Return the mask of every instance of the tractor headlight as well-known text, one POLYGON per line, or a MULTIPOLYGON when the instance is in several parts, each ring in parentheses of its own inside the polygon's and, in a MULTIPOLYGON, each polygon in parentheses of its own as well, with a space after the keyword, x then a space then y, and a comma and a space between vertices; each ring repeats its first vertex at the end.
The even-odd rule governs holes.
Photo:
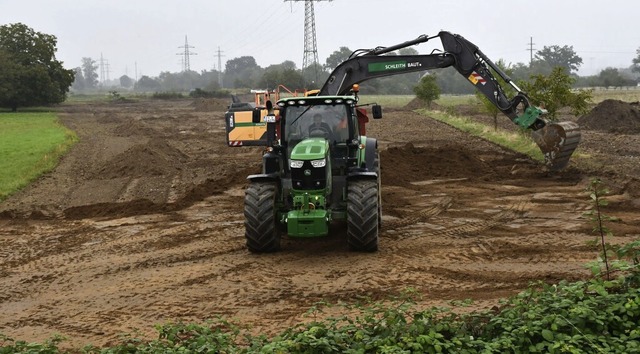
POLYGON ((290 167, 293 168, 302 168, 303 164, 303 161, 301 160, 290 160, 290 167))
POLYGON ((326 159, 321 159, 319 160, 313 160, 311 161, 311 165, 315 168, 319 168, 327 166, 326 165, 326 159))

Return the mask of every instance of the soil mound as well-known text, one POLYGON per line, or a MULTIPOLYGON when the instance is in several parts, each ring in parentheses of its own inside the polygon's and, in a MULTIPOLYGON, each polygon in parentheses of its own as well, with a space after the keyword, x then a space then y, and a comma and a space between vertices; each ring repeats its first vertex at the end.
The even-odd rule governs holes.
POLYGON ((230 103, 230 99, 212 98, 199 98, 195 99, 192 105, 196 111, 227 111, 228 107, 230 103))
POLYGON ((415 181, 435 179, 462 178, 479 178, 494 174, 494 169, 488 164, 478 159, 473 152, 464 150, 454 146, 447 146, 435 148, 421 147, 415 147, 412 142, 400 147, 391 147, 381 152, 381 159, 382 181, 386 184, 404 186, 415 181))
POLYGON ((638 102, 630 103, 617 100, 609 99, 602 102, 593 108, 591 112, 583 116, 578 119, 578 124, 586 129, 596 130, 613 133, 636 134, 640 133, 640 110, 638 106, 638 102))
MULTIPOLYGON (((425 102, 421 100, 416 97, 404 106, 403 109, 410 110, 414 110, 424 108, 428 108, 425 102)), ((440 109, 439 105, 435 104, 433 101, 430 108, 436 110, 440 109)))
POLYGON ((180 170, 180 165, 186 161, 187 156, 177 149, 171 146, 164 139, 151 139, 147 144, 139 144, 124 152, 119 154, 99 168, 96 177, 98 179, 111 179, 125 177, 132 177, 137 178, 145 176, 155 176, 170 175, 175 173, 180 170))

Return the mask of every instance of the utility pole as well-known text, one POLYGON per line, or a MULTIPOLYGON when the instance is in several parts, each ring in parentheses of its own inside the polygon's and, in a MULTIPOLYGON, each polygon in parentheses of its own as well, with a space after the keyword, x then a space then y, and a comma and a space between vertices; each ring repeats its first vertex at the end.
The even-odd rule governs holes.
POLYGON ((101 52, 99 65, 100 67, 100 83, 103 84, 104 84, 105 80, 105 65, 106 61, 103 57, 103 55, 101 52))
POLYGON ((192 55, 197 55, 197 53, 190 52, 190 49, 195 48, 195 47, 189 45, 188 42, 186 34, 185 37, 185 42, 184 46, 180 46, 177 48, 184 48, 184 52, 180 53, 177 53, 177 55, 182 55, 183 57, 182 65, 183 71, 190 71, 190 64, 189 57, 192 55))
MULTIPOLYGON (((297 2, 304 1, 305 5, 304 39, 304 49, 302 69, 302 75, 305 79, 305 71, 307 71, 312 64, 319 64, 318 57, 317 48, 316 31, 315 26, 314 1, 333 1, 331 0, 283 0, 286 1, 297 2)), ((317 65, 313 66, 315 84, 317 84, 318 80, 318 76, 317 65)))
POLYGON ((225 56, 221 54, 224 53, 221 51, 219 46, 218 45, 217 55, 216 55, 218 59, 218 81, 220 88, 223 88, 222 72, 221 61, 221 57, 225 56))
POLYGON ((527 50, 530 51, 530 67, 531 67, 533 59, 533 52, 535 49, 534 50, 533 45, 536 44, 532 42, 532 37, 530 37, 530 43, 529 41, 527 50))

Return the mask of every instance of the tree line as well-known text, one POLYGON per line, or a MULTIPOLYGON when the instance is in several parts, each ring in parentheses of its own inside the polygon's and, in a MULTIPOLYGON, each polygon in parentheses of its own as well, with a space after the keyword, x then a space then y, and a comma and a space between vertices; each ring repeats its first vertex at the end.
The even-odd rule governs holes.
MULTIPOLYGON (((184 92, 198 88, 211 91, 223 88, 230 89, 275 89, 279 84, 291 89, 310 89, 319 88, 329 76, 330 72, 350 56, 353 51, 349 47, 342 46, 329 55, 323 65, 315 63, 303 70, 298 68, 294 62, 289 60, 263 68, 259 66, 253 56, 241 56, 227 61, 224 72, 213 71, 203 71, 199 73, 192 71, 175 73, 163 72, 157 77, 142 76, 137 82, 125 75, 111 85, 135 90, 151 92, 158 91, 184 92)), ((572 46, 551 45, 537 51, 531 63, 502 64, 514 81, 526 81, 537 75, 550 75, 555 67, 561 67, 574 78, 574 87, 612 87, 635 86, 640 76, 640 51, 629 68, 606 68, 596 75, 579 77, 576 73, 584 61, 578 56, 572 46)), ((421 73, 410 73, 370 80, 361 85, 363 92, 374 94, 411 94, 425 72, 421 73)), ((435 81, 443 94, 474 94, 476 89, 453 68, 428 72, 435 77, 435 81)), ((72 89, 80 91, 99 88, 96 61, 90 58, 83 58, 81 67, 75 69, 76 77, 72 89)), ((404 48, 386 55, 419 55, 414 48, 404 48)))
MULTIPOLYGON (((196 89, 212 91, 223 89, 274 89, 281 84, 292 90, 319 88, 333 69, 349 57, 353 51, 347 47, 340 47, 328 56, 323 64, 315 63, 303 70, 298 68, 293 61, 288 60, 261 68, 253 56, 241 56, 227 61, 224 72, 214 70, 201 72, 189 71, 177 73, 163 72, 157 77, 143 76, 136 80, 126 75, 110 82, 99 82, 98 65, 94 59, 87 57, 81 59, 81 65, 73 69, 65 69, 55 57, 57 41, 55 36, 38 32, 21 23, 0 26, 0 107, 15 109, 19 107, 53 104, 64 102, 71 88, 74 92, 88 92, 100 90, 127 89, 148 92, 184 92, 196 89)), ((504 65, 515 81, 525 81, 537 75, 550 75, 558 66, 574 77, 574 86, 579 87, 601 86, 606 87, 618 87, 636 85, 640 76, 640 47, 630 67, 621 69, 615 68, 606 68, 597 75, 579 77, 576 73, 582 63, 582 58, 576 54, 572 46, 551 45, 537 51, 535 57, 529 64, 521 63, 504 65)), ((361 85, 362 91, 372 94, 412 94, 424 73, 408 73, 366 81, 361 85)), ((469 94, 475 91, 472 85, 452 68, 431 71, 441 92, 447 94, 469 94)), ((385 55, 417 55, 417 51, 412 48, 405 48, 385 55)))

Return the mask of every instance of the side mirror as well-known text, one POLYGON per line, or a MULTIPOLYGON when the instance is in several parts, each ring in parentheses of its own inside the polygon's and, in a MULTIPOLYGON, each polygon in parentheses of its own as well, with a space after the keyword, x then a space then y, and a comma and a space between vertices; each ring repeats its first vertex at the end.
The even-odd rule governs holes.
POLYGON ((267 115, 264 117, 264 121, 266 124, 267 128, 266 130, 267 146, 273 146, 275 142, 276 138, 276 125, 277 119, 275 115, 271 114, 272 115, 267 115))
POLYGON ((372 106, 372 115, 374 119, 381 119, 382 117, 382 108, 380 105, 376 104, 372 106))

